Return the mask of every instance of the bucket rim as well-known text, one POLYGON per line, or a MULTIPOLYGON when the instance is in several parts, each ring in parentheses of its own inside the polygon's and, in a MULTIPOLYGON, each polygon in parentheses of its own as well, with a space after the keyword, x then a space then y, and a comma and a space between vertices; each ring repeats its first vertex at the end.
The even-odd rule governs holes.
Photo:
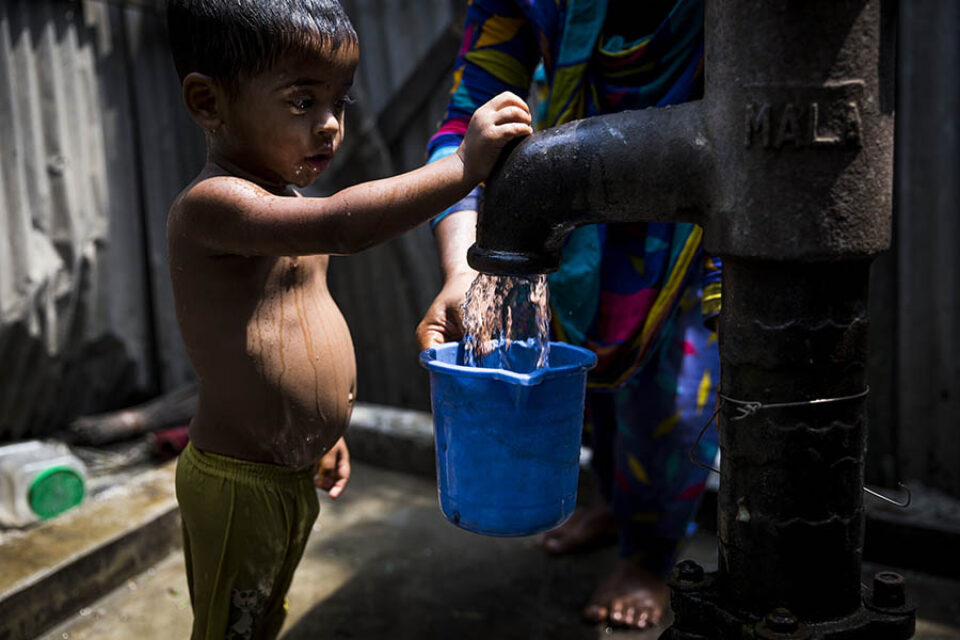
POLYGON ((437 361, 438 350, 458 349, 459 342, 448 342, 425 350, 420 353, 419 359, 422 366, 431 372, 454 374, 463 378, 474 378, 491 379, 523 386, 534 386, 545 380, 570 374, 574 372, 585 372, 593 368, 598 361, 595 353, 587 349, 563 342, 549 341, 551 350, 555 348, 574 351, 585 357, 584 362, 540 369, 527 373, 522 373, 501 369, 466 366, 437 361))

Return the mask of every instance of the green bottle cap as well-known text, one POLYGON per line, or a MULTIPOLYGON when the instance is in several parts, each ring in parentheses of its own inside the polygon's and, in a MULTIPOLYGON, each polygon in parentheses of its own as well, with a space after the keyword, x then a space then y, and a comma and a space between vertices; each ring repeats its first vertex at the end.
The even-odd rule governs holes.
POLYGON ((31 483, 28 494, 29 504, 33 511, 42 519, 48 519, 61 513, 79 504, 83 500, 85 489, 83 477, 72 468, 65 466, 56 466, 44 470, 35 477, 31 483))

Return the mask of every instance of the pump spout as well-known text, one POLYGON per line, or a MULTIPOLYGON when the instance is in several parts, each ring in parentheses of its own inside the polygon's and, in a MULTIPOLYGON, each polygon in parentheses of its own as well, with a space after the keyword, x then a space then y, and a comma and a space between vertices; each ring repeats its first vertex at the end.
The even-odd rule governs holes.
POLYGON ((712 157, 700 101, 677 106, 612 114, 578 121, 530 136, 505 155, 488 180, 480 206, 476 244, 468 250, 468 263, 478 271, 506 275, 529 275, 556 271, 564 239, 573 228, 583 224, 616 221, 670 221, 701 222, 711 189, 712 157))

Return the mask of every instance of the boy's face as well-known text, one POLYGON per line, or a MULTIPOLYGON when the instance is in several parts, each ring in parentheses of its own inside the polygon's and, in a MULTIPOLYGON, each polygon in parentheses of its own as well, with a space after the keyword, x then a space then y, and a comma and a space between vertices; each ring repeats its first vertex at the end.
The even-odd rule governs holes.
POLYGON ((325 52, 321 55, 283 59, 271 69, 241 81, 236 95, 226 101, 223 110, 223 125, 216 139, 216 159, 235 165, 254 179, 267 185, 282 186, 292 184, 302 187, 309 185, 328 167, 344 137, 344 109, 360 53, 356 44, 346 44, 334 52, 325 52))

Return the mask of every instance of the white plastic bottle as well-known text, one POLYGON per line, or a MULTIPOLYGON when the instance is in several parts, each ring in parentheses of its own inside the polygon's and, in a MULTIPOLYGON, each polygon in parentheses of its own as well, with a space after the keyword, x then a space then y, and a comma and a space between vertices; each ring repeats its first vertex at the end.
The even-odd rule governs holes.
POLYGON ((86 491, 86 469, 82 462, 72 454, 67 446, 58 442, 33 440, 0 446, 0 524, 7 526, 21 526, 53 517, 82 503, 86 491))

